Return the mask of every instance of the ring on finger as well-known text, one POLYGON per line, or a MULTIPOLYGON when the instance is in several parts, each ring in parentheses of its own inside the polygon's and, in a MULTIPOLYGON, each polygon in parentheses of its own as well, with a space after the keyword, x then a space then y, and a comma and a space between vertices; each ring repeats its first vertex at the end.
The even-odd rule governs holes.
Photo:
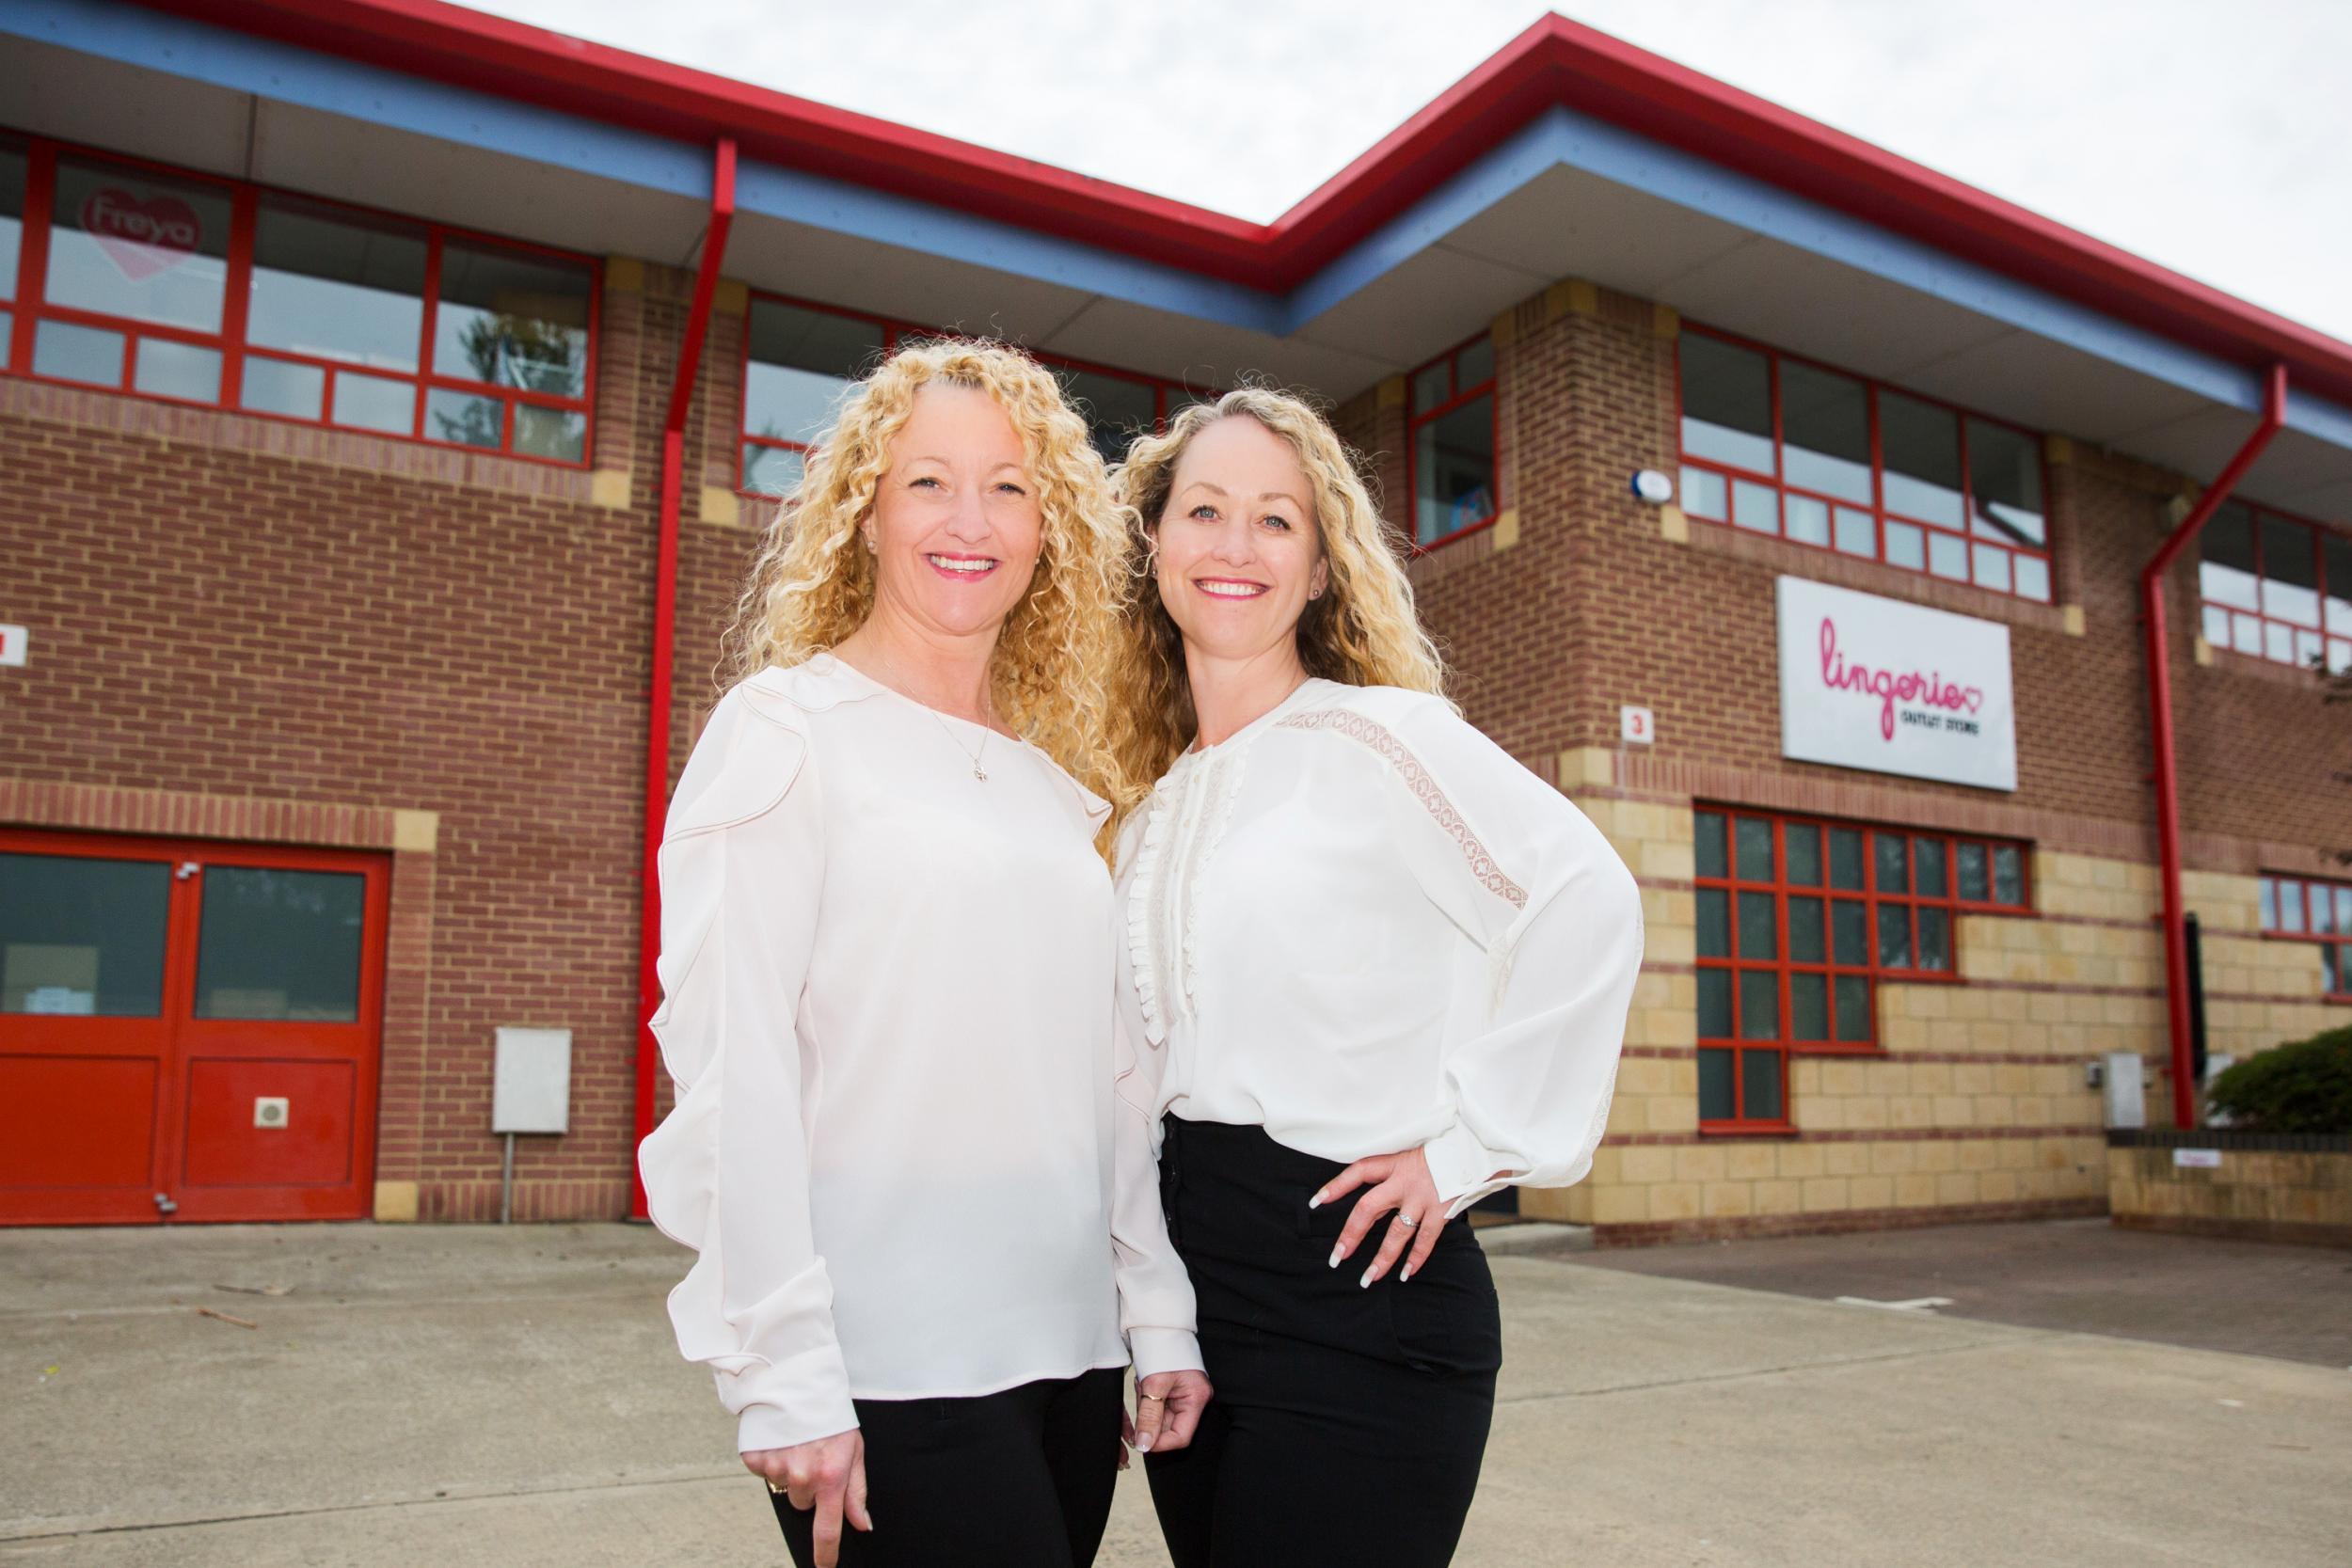
POLYGON ((1160 1394, 1143 1393, 1139 1391, 1137 1397, 1139 1402, 1164 1402, 1167 1396, 1160 1394))
POLYGON ((1409 1229, 1418 1227, 1421 1222, 1418 1218, 1406 1215, 1400 1212, 1395 1217, 1396 1223, 1409 1229))

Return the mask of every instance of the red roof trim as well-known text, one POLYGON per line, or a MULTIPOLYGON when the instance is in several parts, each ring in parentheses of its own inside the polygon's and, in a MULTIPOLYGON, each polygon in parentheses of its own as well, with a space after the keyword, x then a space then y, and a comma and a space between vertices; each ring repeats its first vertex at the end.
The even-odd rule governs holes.
POLYGON ((1272 292, 1293 288, 1548 108, 1564 104, 2249 369, 2287 362, 2297 384, 2352 403, 2352 346, 1670 61, 1556 15, 1539 21, 1270 225, 1257 224, 1008 154, 432 0, 142 0, 154 8, 262 37, 655 134, 705 141, 732 134, 746 154, 1272 292))

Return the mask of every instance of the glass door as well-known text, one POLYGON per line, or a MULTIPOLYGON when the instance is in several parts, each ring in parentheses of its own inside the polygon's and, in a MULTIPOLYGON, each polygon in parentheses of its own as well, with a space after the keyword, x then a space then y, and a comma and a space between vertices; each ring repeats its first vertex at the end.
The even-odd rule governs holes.
POLYGON ((172 861, 156 854, 141 859, 105 852, 38 852, 39 838, 0 837, 0 1220, 17 1223, 100 1223, 158 1220, 158 1159, 170 1046, 167 977, 175 961, 173 908, 182 901, 172 861))
POLYGON ((373 1172, 387 871, 383 856, 22 832, 0 835, 0 1223, 347 1218, 365 1214, 373 1172))

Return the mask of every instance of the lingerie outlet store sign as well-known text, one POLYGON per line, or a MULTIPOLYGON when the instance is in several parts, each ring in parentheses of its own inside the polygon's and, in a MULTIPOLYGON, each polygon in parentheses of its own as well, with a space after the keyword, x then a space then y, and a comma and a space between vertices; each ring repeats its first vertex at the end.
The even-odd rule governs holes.
POLYGON ((1783 753, 1791 758, 2003 790, 2016 789, 2016 769, 2010 657, 2007 626, 1786 576, 1776 585, 1783 753))

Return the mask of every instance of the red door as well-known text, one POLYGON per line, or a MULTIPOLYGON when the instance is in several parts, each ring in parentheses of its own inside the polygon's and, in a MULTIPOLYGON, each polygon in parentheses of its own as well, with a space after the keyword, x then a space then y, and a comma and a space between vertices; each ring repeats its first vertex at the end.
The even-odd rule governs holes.
POLYGON ((354 1218, 366 1214, 373 1170, 388 865, 382 855, 0 831, 0 1224, 354 1218))

